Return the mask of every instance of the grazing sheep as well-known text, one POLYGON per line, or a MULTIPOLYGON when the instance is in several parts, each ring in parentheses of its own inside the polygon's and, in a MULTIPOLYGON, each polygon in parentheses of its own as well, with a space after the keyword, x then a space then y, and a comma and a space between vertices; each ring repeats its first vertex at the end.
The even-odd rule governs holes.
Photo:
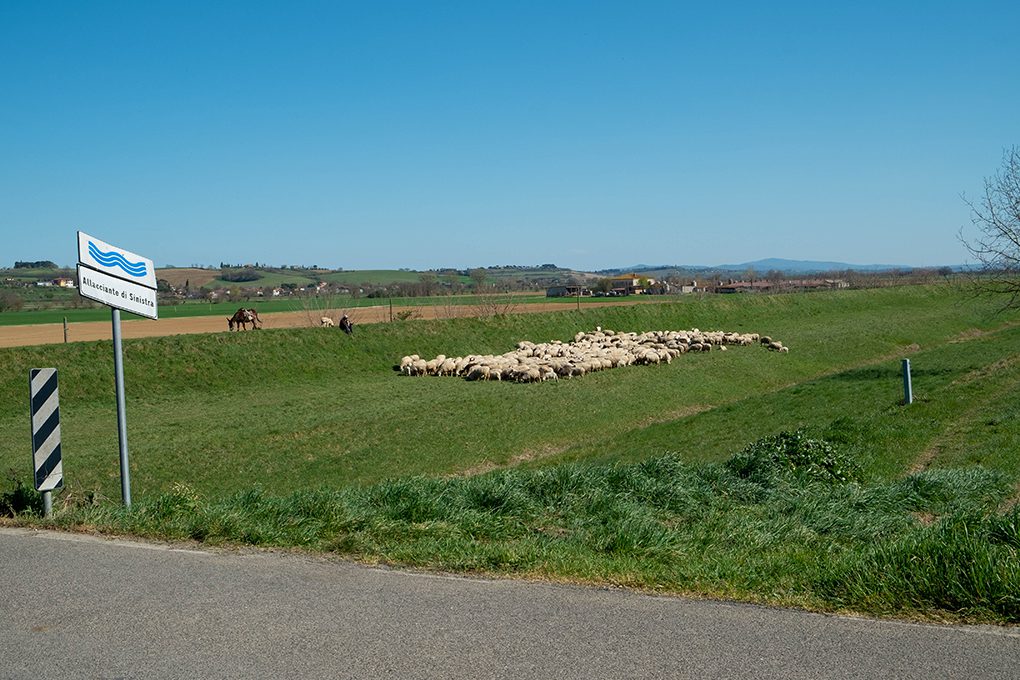
POLYGON ((334 327, 334 321, 329 317, 322 317, 320 321, 321 327, 326 328, 330 328, 334 327))
POLYGON ((488 380, 490 370, 488 366, 482 365, 476 365, 471 368, 466 376, 468 380, 488 380))
POLYGON ((758 334, 720 331, 702 331, 696 328, 684 331, 621 332, 598 328, 593 332, 578 332, 571 342, 553 341, 546 343, 518 342, 514 349, 501 355, 469 355, 465 357, 451 357, 441 354, 427 361, 416 355, 405 356, 395 368, 405 375, 461 376, 468 380, 490 380, 520 382, 536 382, 568 377, 580 377, 592 372, 636 364, 648 365, 671 362, 685 353, 693 351, 709 352, 716 348, 725 352, 729 346, 748 346, 760 342, 766 349, 785 353, 789 351, 781 342, 758 334))

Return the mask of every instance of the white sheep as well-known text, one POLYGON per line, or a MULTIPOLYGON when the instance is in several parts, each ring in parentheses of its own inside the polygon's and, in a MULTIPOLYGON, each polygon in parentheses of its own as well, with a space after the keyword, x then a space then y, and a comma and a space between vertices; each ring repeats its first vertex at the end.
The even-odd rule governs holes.
POLYGON ((572 342, 553 341, 546 343, 518 342, 514 349, 501 355, 469 355, 465 357, 451 357, 441 354, 427 361, 416 355, 403 356, 398 367, 401 373, 408 375, 458 375, 470 380, 489 380, 523 382, 534 382, 567 377, 579 377, 591 372, 635 364, 667 363, 689 351, 726 351, 728 345, 747 346, 759 341, 769 350, 786 353, 790 350, 772 337, 749 333, 717 331, 702 331, 696 328, 684 331, 619 332, 598 328, 593 332, 576 334, 572 342))

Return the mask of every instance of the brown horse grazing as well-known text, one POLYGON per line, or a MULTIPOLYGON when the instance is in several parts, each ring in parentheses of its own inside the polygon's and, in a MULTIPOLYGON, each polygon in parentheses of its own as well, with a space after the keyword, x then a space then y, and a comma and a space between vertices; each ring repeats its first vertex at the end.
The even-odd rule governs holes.
POLYGON ((231 317, 227 318, 228 322, 228 328, 231 332, 237 327, 238 331, 242 329, 247 330, 247 324, 251 322, 253 330, 261 328, 261 319, 259 318, 256 310, 248 308, 239 308, 231 317))

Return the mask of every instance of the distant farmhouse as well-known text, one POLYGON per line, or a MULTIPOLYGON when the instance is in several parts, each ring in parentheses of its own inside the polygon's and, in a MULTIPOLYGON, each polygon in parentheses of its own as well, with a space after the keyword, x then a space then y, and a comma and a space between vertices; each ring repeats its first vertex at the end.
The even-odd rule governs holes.
POLYGON ((546 293, 546 297, 554 298, 555 297, 587 297, 592 295, 592 291, 581 285, 558 285, 547 288, 546 293))
MULTIPOLYGON (((560 285, 548 287, 546 293, 546 297, 573 297, 598 296, 624 296, 646 294, 662 294, 673 292, 673 288, 667 282, 640 276, 634 272, 602 280, 608 283, 608 290, 601 288, 596 292, 580 285, 560 285)), ((689 286, 675 292, 692 292, 693 288, 689 286)))
POLYGON ((643 294, 647 287, 656 284, 654 279, 638 277, 636 273, 627 274, 610 278, 611 288, 611 292, 620 295, 626 295, 643 294))
POLYGON ((37 281, 35 285, 38 287, 51 287, 55 286, 63 288, 76 288, 75 280, 71 278, 60 277, 50 280, 43 280, 37 281))

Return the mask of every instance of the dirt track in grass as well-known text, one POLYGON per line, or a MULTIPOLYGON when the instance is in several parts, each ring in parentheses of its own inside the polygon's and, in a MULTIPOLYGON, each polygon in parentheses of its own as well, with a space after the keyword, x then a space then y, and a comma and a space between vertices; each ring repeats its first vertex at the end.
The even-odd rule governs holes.
MULTIPOLYGON (((122 335, 124 339, 200 333, 228 332, 225 315, 122 321, 122 335)), ((260 315, 264 328, 294 328, 319 326, 322 316, 329 316, 336 322, 342 313, 347 313, 356 325, 390 321, 391 310, 387 305, 369 307, 276 313, 260 315)), ((0 348, 64 343, 63 323, 0 327, 0 348)), ((410 313, 412 319, 426 319, 467 317, 485 315, 487 311, 476 305, 424 305, 404 307, 393 307, 392 312, 394 319, 405 313, 410 313)), ((107 340, 112 338, 111 321, 69 323, 68 330, 68 342, 107 340)), ((512 312, 516 314, 575 310, 574 306, 563 303, 531 303, 517 305, 512 312)), ((630 299, 600 302, 585 301, 583 308, 655 303, 659 300, 630 299)))

